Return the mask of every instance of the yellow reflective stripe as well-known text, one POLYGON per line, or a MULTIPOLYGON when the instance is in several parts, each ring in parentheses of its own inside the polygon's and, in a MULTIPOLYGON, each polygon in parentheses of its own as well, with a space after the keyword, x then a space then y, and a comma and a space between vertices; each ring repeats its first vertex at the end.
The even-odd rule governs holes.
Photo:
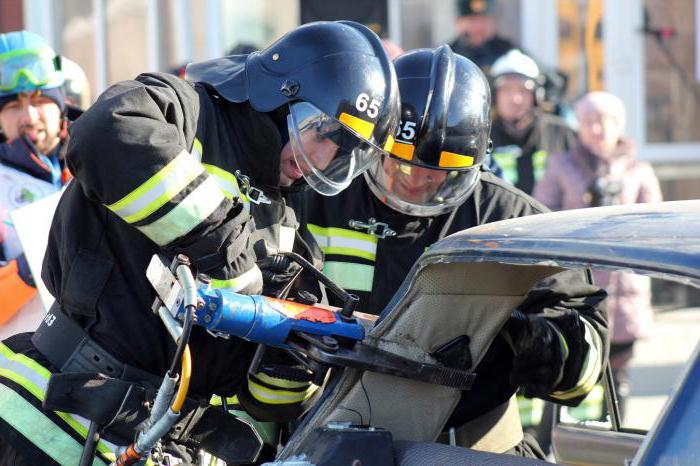
POLYGON ((395 145, 395 140, 392 135, 388 135, 387 139, 383 147, 383 150, 390 153, 392 150, 394 143, 395 145))
POLYGON ((146 218, 160 208, 174 197, 204 171, 203 167, 195 160, 189 152, 183 150, 180 154, 144 183, 120 200, 107 207, 129 223, 133 223, 146 218))
POLYGON ((262 283, 262 274, 258 266, 254 265, 251 269, 237 277, 229 279, 211 279, 210 284, 211 288, 226 289, 235 292, 239 291, 256 282, 262 283))
MULTIPOLYGON (((23 397, 4 385, 0 384, 0 417, 14 429, 43 451, 47 455, 60 464, 70 465, 79 463, 82 454, 83 446, 60 427, 54 423, 33 405, 23 397)), ((96 466, 104 466, 106 463, 98 458, 94 458, 92 464, 96 466)))
POLYGON ((500 153, 493 153, 492 157, 503 171, 503 175, 506 180, 512 184, 516 184, 519 178, 517 167, 517 158, 514 154, 507 152, 502 152, 500 153))
POLYGON ((348 289, 356 291, 371 292, 373 283, 374 266, 371 265, 332 261, 326 261, 324 264, 323 273, 342 288, 348 289))
POLYGON ((568 359, 569 355, 569 350, 567 342, 564 336, 561 332, 557 325, 552 322, 548 320, 544 321, 553 329, 559 340, 563 355, 564 362, 568 359))
MULTIPOLYGON (((15 353, 4 344, 0 342, 0 375, 16 383, 21 386, 40 401, 44 402, 45 394, 51 372, 27 356, 22 354, 15 353)), ((58 411, 53 411, 82 437, 87 438, 89 421, 80 416, 58 411)), ((117 446, 101 439, 96 450, 108 456, 117 446)))
POLYGON ((47 381, 51 375, 51 372, 26 355, 14 352, 2 342, 0 342, 0 354, 9 360, 19 363, 35 372, 47 381))
MULTIPOLYGON (((221 396, 219 395, 212 395, 209 404, 213 406, 221 406, 222 404, 221 396)), ((240 404, 236 395, 228 397, 225 397, 226 401, 229 405, 233 404, 236 405, 240 404)))
POLYGON ((371 235, 346 229, 331 227, 326 228, 311 224, 307 224, 307 228, 311 232, 322 251, 327 254, 334 254, 351 256, 363 258, 372 261, 376 260, 377 238, 371 235))
POLYGON ((391 150, 391 154, 402 159, 409 161, 413 159, 414 155, 415 147, 411 144, 395 141, 391 150))
POLYGON ((206 180, 185 197, 178 205, 165 215, 157 220, 147 225, 136 227, 157 244, 163 246, 178 238, 187 234, 212 214, 225 198, 222 191, 218 187, 215 181, 210 175, 206 180))
POLYGON ((311 386, 311 382, 297 381, 288 380, 286 379, 273 377, 263 372, 259 372, 255 374, 256 378, 265 383, 283 388, 299 388, 311 386))
POLYGON ((600 350, 602 343, 599 336, 591 324, 585 318, 581 317, 580 319, 584 326, 584 338, 587 343, 588 349, 580 375, 579 380, 575 386, 569 390, 553 392, 550 396, 563 400, 568 400, 583 395, 590 392, 596 384, 602 369, 602 363, 600 350))
POLYGON ((281 390, 276 390, 270 389, 259 384, 248 378, 248 388, 252 396, 259 402, 267 404, 290 404, 299 403, 310 397, 318 387, 312 385, 306 391, 296 392, 281 390))
POLYGON ((324 236, 332 236, 365 241, 376 244, 377 242, 377 238, 369 234, 351 230, 333 227, 323 227, 312 224, 308 224, 307 227, 312 234, 324 236))
POLYGON ((207 172, 211 174, 215 179, 219 187, 229 199, 237 197, 241 199, 244 205, 246 211, 250 211, 250 202, 246 195, 241 191, 235 176, 229 172, 217 166, 209 164, 202 164, 207 172))
POLYGON ((199 139, 195 138, 193 142, 193 145, 191 151, 192 155, 197 161, 201 162, 203 154, 203 149, 201 141, 199 139))
POLYGON ((439 167, 448 168, 463 168, 472 166, 474 163, 474 157, 461 154, 454 153, 446 151, 441 151, 439 159, 439 167))
POLYGON ((548 152, 544 150, 539 150, 533 153, 532 157, 535 181, 539 181, 543 176, 546 170, 547 161, 548 157, 548 152))
POLYGON ((372 134, 375 125, 370 122, 344 112, 339 116, 339 121, 347 126, 366 139, 369 140, 372 134))

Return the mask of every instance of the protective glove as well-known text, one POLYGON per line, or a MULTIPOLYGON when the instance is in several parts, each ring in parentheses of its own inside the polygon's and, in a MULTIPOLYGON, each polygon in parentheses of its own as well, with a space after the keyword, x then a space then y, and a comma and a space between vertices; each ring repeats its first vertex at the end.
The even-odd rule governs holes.
POLYGON ((513 365, 510 377, 511 383, 523 388, 523 394, 528 397, 543 397, 554 391, 562 380, 565 361, 568 356, 568 350, 565 342, 554 324, 541 316, 527 315, 516 309, 512 313, 510 318, 506 325, 506 336, 514 353, 513 365))
POLYGON ((258 266, 261 270, 263 279, 263 294, 267 296, 277 296, 278 292, 282 291, 289 282, 294 279, 301 267, 287 256, 275 254, 271 254, 258 261, 258 266))

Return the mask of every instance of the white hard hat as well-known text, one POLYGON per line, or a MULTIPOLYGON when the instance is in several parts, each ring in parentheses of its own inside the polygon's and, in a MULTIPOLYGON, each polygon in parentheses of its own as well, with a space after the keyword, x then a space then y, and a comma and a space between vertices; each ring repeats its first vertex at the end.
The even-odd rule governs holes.
POLYGON ((513 49, 508 52, 496 60, 490 69, 490 75, 495 80, 500 77, 506 75, 516 75, 521 76, 527 79, 537 80, 540 74, 539 68, 537 64, 533 59, 516 49, 513 49))

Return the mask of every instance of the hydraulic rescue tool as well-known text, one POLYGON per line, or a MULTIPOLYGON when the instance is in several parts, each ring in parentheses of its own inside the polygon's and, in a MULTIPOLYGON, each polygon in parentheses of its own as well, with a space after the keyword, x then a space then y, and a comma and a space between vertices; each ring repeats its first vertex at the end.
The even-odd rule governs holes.
MULTIPOLYGON (((365 331, 374 325, 375 316, 354 312, 358 298, 339 287, 298 254, 275 251, 274 254, 283 254, 301 266, 302 270, 310 274, 341 300, 343 307, 339 308, 319 304, 314 294, 301 290, 291 300, 255 295, 250 296, 211 287, 207 276, 194 276, 187 257, 179 255, 167 267, 158 256, 153 256, 146 274, 157 295, 152 309, 161 319, 177 346, 170 368, 165 376, 152 405, 149 418, 142 427, 134 443, 117 451, 116 466, 143 464, 160 441, 173 427, 180 417, 193 370, 188 343, 193 325, 201 326, 214 336, 224 338, 237 337, 259 344, 248 372, 255 374, 259 368, 267 345, 282 349, 310 372, 313 383, 322 385, 329 369, 347 367, 388 374, 466 390, 472 386, 475 374, 456 367, 441 353, 435 355, 436 360, 444 364, 415 361, 364 343, 365 331)), ((95 441, 87 440, 81 464, 89 464, 89 458, 94 457, 95 441)))
MULTIPOLYGON (((225 338, 233 336, 260 344, 249 369, 252 374, 257 372, 265 345, 287 350, 292 357, 312 372, 314 384, 321 385, 330 367, 349 367, 393 375, 466 390, 470 388, 475 375, 464 370, 412 360, 363 343, 365 327, 370 328, 374 323, 374 317, 354 311, 358 298, 339 287, 302 257, 294 253, 281 253, 288 255, 306 271, 310 273, 344 303, 342 309, 317 303, 314 295, 305 291, 298 292, 293 300, 285 300, 258 295, 249 296, 226 290, 210 288, 206 277, 198 276, 198 302, 195 313, 195 324, 205 327, 212 335, 225 338)), ((154 256, 146 274, 174 319, 182 319, 184 307, 181 303, 182 287, 169 270, 158 258, 154 256)))

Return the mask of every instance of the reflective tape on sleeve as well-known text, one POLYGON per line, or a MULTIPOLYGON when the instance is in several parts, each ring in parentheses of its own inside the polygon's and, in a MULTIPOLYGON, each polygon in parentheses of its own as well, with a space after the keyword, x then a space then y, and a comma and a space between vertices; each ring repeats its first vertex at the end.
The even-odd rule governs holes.
POLYGON ((587 347, 587 351, 577 384, 569 390, 553 392, 551 396, 562 400, 566 400, 578 397, 586 394, 590 392, 596 384, 602 370, 602 360, 601 355, 602 341, 592 325, 585 319, 585 318, 579 317, 585 329, 584 337, 587 347))
POLYGON ((193 145, 191 151, 192 156, 198 161, 200 162, 202 161, 203 151, 203 147, 201 142, 199 139, 195 138, 193 142, 193 145))
POLYGON ((238 181, 234 175, 219 167, 209 164, 202 164, 207 172, 214 177, 219 187, 227 198, 240 198, 243 203, 245 211, 250 211, 250 204, 249 200, 245 194, 241 192, 238 181))
POLYGON ((252 396, 258 401, 265 404, 279 405, 280 404, 293 404, 300 403, 312 396, 318 387, 309 383, 305 383, 301 387, 288 387, 287 380, 270 377, 266 379, 265 385, 256 381, 254 377, 258 377, 260 373, 255 376, 248 376, 248 389, 252 396), (269 385, 276 386, 280 388, 273 388, 269 385))
POLYGON ((212 288, 229 290, 233 292, 237 292, 244 289, 250 285, 256 283, 262 283, 262 275, 261 271, 257 265, 254 265, 251 269, 235 278, 225 280, 219 279, 211 279, 210 284, 212 288))
POLYGON ((190 153, 183 150, 182 152, 154 175, 122 199, 112 204, 106 206, 130 224, 145 219, 171 200, 204 171, 202 165, 194 159, 190 153))
POLYGON ((212 214, 225 198, 214 179, 210 175, 206 180, 185 197, 180 203, 164 216, 149 224, 136 227, 157 244, 163 246, 182 236, 186 235, 212 214))

